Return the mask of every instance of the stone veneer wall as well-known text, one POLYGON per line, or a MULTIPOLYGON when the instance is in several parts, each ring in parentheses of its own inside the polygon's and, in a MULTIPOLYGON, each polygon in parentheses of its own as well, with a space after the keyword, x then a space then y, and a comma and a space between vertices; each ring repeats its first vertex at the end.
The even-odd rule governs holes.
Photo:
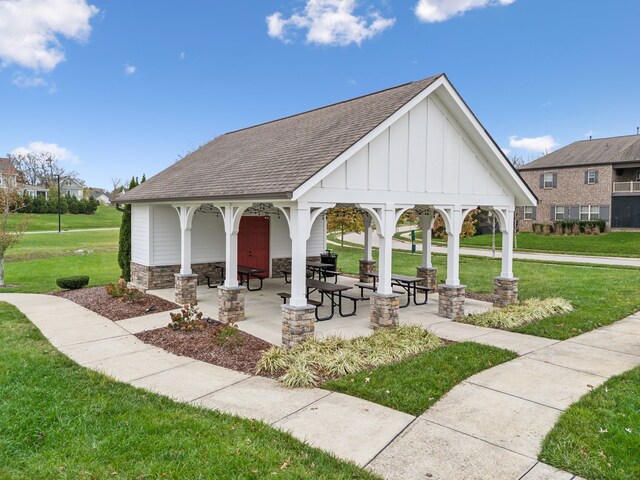
POLYGON ((462 317, 465 315, 464 310, 465 292, 466 288, 464 285, 457 286, 443 285, 439 285, 438 288, 439 297, 438 302, 438 315, 447 318, 454 319, 462 317))
MULTIPOLYGON (((146 266, 131 262, 131 284, 142 289, 147 290, 170 288, 175 286, 175 280, 174 275, 180 273, 180 265, 158 266, 146 266)), ((197 284, 206 284, 206 278, 204 274, 210 272, 215 272, 220 273, 220 270, 213 267, 213 263, 202 263, 198 264, 192 264, 192 272, 197 275, 197 284)))
MULTIPOLYGON (((271 278, 282 278, 284 275, 280 272, 283 270, 287 270, 291 271, 291 257, 286 257, 284 258, 272 258, 272 274, 271 278)), ((320 256, 312 256, 307 258, 308 262, 320 262, 320 256)))
POLYGON ((518 301, 518 278, 510 278, 494 277, 493 305, 497 307, 504 307, 512 304, 518 301))

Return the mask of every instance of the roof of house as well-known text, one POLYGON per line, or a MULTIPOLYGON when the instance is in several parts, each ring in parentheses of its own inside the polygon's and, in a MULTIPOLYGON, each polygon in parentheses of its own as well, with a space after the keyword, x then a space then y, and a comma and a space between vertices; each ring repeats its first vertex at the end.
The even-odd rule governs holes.
POLYGON ((522 166, 519 170, 530 170, 567 167, 612 164, 634 162, 640 162, 640 136, 636 135, 624 136, 578 141, 573 143, 522 166))
POLYGON ((36 191, 49 191, 49 188, 42 186, 23 184, 18 184, 18 188, 23 189, 21 190, 36 191))
POLYGON ((288 198, 299 187, 392 115, 443 75, 435 76, 313 110, 221 135, 140 185, 118 197, 117 202, 126 203, 152 200, 209 199, 236 197, 288 198))
POLYGON ((0 173, 3 175, 18 175, 18 172, 10 158, 0 158, 0 173))

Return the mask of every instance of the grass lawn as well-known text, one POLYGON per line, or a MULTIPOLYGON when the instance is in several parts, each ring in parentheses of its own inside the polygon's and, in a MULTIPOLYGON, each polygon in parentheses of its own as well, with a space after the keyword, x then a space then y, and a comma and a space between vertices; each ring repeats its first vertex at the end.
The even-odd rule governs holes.
POLYGON ((39 293, 57 290, 56 279, 63 276, 86 275, 90 276, 90 286, 101 285, 117 280, 121 272, 117 263, 118 231, 94 231, 89 232, 45 233, 24 236, 20 243, 8 252, 5 267, 5 283, 10 286, 0 291, 5 292, 18 292, 39 293), (76 253, 81 249, 85 253, 76 253))
POLYGON ((517 357, 516 353, 493 347, 467 342, 444 345, 434 350, 388 365, 346 376, 324 383, 322 387, 334 391, 348 394, 417 416, 421 414, 461 381, 478 372, 517 357))
MULTIPOLYGON (((584 235, 576 236, 550 235, 539 235, 529 232, 519 232, 517 236, 517 251, 523 251, 557 253, 600 256, 640 257, 640 232, 611 232, 593 236, 584 235)), ((492 240, 492 235, 486 234, 461 239, 461 246, 477 248, 491 248, 492 240)), ((501 249, 502 235, 498 232, 496 236, 496 248, 501 249)), ((422 239, 422 231, 416 231, 416 239, 422 239)), ((444 244, 443 240, 434 238, 434 244, 444 244)), ((404 234, 403 239, 411 238, 404 234)))
MULTIPOLYGON (((77 214, 67 214, 61 215, 61 224, 62 230, 81 229, 120 227, 121 221, 121 212, 117 211, 115 207, 109 206, 99 206, 95 214, 91 215, 77 214)), ((10 225, 19 221, 25 217, 29 217, 28 231, 58 231, 58 214, 16 214, 11 216, 10 221, 10 225)))
POLYGON ((566 411, 544 441, 540 456, 540 460, 583 477, 592 479, 633 480, 640 478, 640 366, 621 375, 610 379, 604 384, 585 396, 566 411))
MULTIPOLYGON (((610 324, 635 312, 640 310, 640 297, 637 292, 640 281, 640 269, 600 266, 588 266, 521 261, 515 260, 514 265, 515 275, 520 278, 519 289, 520 299, 530 298, 563 297, 569 300, 574 307, 574 311, 563 315, 547 318, 536 323, 517 328, 513 331, 557 339, 566 339, 604 325, 610 324)), ((461 256, 460 260, 461 278, 470 292, 491 293, 493 289, 493 278, 500 274, 500 259, 461 256)), ((333 246, 334 251, 339 254, 338 267, 345 272, 357 274, 359 260, 362 256, 362 248, 339 247, 333 246)), ((394 250, 393 261, 393 271, 398 274, 415 275, 416 267, 420 264, 421 256, 394 250)), ((441 255, 433 255, 434 266, 438 268, 438 281, 443 281, 446 276, 446 257, 441 255)), ((379 253, 374 249, 374 258, 379 253)))
POLYGON ((331 479, 378 478, 355 466, 338 460, 262 423, 243 419, 174 402, 168 399, 109 379, 79 366, 55 350, 16 308, 0 302, 0 399, 0 478, 24 479, 57 478, 244 478, 318 478, 331 479))

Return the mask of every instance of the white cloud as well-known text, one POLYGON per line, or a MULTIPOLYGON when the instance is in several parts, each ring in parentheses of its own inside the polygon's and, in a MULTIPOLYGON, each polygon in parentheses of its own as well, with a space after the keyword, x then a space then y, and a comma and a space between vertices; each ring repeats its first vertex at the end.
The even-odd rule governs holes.
POLYGON ((80 158, 70 150, 53 143, 47 143, 40 141, 34 141, 25 146, 19 147, 10 152, 11 154, 18 155, 25 155, 31 153, 52 153, 58 160, 72 164, 77 164, 81 163, 80 158))
POLYGON ((544 153, 549 151, 558 146, 558 144, 551 135, 545 135, 545 136, 525 138, 521 138, 514 136, 509 137, 509 146, 513 148, 527 150, 544 153))
POLYGON ((124 73, 127 75, 132 75, 136 73, 137 69, 137 67, 133 65, 127 64, 125 64, 124 67, 124 73))
POLYGON ((186 52, 181 52, 180 55, 180 59, 183 60, 186 58, 186 52))
POLYGON ((27 76, 19 72, 15 72, 12 76, 12 83, 20 88, 26 89, 31 88, 35 88, 44 87, 48 86, 48 82, 43 78, 39 76, 27 76))
POLYGON ((421 22, 432 23, 442 22, 454 17, 464 14, 466 11, 479 8, 494 6, 506 6, 515 2, 515 0, 419 0, 415 8, 415 13, 421 22))
POLYGON ((0 5, 0 68, 13 64, 35 70, 50 71, 66 58, 59 37, 81 42, 88 40, 91 30, 90 19, 99 12, 98 8, 87 3, 87 0, 1 0, 0 5))
POLYGON ((306 39, 308 43, 333 46, 345 46, 353 43, 359 45, 365 40, 369 39, 381 33, 395 24, 395 18, 384 18, 378 11, 371 11, 365 15, 355 15, 356 5, 356 0, 307 0, 304 10, 285 19, 281 12, 276 12, 266 18, 268 30, 268 35, 287 43, 291 41, 291 32, 298 30, 306 30, 306 39))

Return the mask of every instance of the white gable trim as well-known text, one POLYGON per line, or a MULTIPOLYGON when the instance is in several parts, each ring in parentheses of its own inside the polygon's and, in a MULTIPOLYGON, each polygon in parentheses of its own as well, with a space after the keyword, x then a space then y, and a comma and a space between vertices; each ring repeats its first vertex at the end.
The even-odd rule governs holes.
MULTIPOLYGON (((504 156, 503 152, 499 150, 445 76, 443 75, 433 83, 348 149, 336 159, 313 176, 293 192, 292 200, 297 200, 316 186, 325 178, 341 166, 350 158, 358 152, 417 105, 428 97, 441 86, 445 88, 448 95, 463 115, 466 121, 481 138, 485 147, 489 147, 489 153, 498 159, 498 164, 492 165, 499 177, 498 177, 514 195, 517 204, 534 205, 538 202, 529 189, 510 165, 504 156)), ((470 137, 472 144, 476 144, 470 137)), ((481 151, 484 149, 476 147, 481 151)), ((488 162, 492 163, 490 157, 488 162)))

